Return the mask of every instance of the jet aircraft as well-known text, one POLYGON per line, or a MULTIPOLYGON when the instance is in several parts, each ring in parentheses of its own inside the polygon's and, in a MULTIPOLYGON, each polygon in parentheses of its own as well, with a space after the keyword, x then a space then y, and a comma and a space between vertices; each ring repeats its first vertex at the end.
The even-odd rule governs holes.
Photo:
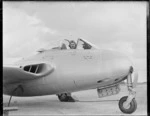
POLYGON ((100 49, 93 44, 83 39, 79 38, 75 44, 75 49, 70 49, 71 40, 64 39, 60 45, 51 49, 40 49, 37 54, 31 57, 26 58, 19 61, 10 66, 3 66, 3 93, 7 95, 14 96, 26 97, 30 96, 39 96, 56 94, 61 102, 74 102, 76 101, 71 95, 72 92, 91 89, 97 89, 98 96, 99 98, 118 94, 120 90, 120 86, 119 86, 122 81, 127 80, 127 86, 129 93, 129 95, 122 97, 119 101, 119 106, 120 110, 124 113, 133 113, 137 108, 137 104, 135 98, 136 92, 134 89, 136 86, 138 76, 132 63, 128 58, 128 57, 121 53, 112 50, 100 49))

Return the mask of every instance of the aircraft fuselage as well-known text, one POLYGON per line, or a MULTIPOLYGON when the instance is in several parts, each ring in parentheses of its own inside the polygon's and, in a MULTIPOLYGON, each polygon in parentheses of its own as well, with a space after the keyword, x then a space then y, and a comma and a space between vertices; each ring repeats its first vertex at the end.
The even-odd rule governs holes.
POLYGON ((17 90, 14 94, 14 96, 33 96, 48 95, 62 93, 67 93, 72 92, 89 89, 93 89, 107 86, 115 84, 120 82, 126 78, 129 72, 130 66, 132 66, 131 62, 128 59, 128 58, 120 53, 114 51, 108 50, 96 50, 98 49, 90 50, 75 50, 72 49, 68 50, 51 50, 40 53, 27 59, 22 60, 16 63, 18 67, 30 64, 32 64, 40 62, 45 62, 54 66, 54 71, 50 74, 43 77, 22 82, 4 85, 4 89, 3 90, 5 94, 11 95, 13 90, 19 85, 21 85, 23 90, 17 90))

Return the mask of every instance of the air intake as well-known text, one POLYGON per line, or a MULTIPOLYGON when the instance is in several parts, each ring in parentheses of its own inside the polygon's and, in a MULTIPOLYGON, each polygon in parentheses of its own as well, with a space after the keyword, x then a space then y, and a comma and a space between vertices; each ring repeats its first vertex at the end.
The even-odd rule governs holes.
POLYGON ((26 71, 32 73, 38 74, 42 72, 47 69, 47 68, 46 64, 42 63, 44 64, 38 64, 32 65, 28 65, 23 68, 25 72, 26 71))

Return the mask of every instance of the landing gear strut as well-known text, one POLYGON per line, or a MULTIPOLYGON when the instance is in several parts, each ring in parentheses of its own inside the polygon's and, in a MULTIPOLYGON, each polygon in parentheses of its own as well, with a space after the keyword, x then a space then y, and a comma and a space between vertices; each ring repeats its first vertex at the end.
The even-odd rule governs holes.
POLYGON ((132 81, 131 74, 133 71, 133 69, 132 69, 129 74, 127 78, 127 88, 128 86, 129 95, 127 96, 122 97, 119 101, 119 106, 120 110, 124 113, 130 114, 134 112, 137 108, 137 104, 135 99, 136 93, 136 91, 134 90, 132 81))
POLYGON ((63 94, 59 94, 57 95, 59 100, 62 102, 75 102, 76 100, 72 98, 71 93, 61 93, 63 94))
POLYGON ((10 105, 10 103, 14 92, 16 92, 16 91, 19 87, 22 91, 23 92, 24 91, 22 86, 20 85, 18 85, 12 92, 12 96, 11 94, 8 104, 8 108, 10 105))

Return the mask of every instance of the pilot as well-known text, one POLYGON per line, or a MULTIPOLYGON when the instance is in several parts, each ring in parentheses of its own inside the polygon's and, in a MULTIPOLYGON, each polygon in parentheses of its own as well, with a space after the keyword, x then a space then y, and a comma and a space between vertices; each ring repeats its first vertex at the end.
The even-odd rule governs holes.
POLYGON ((76 49, 76 45, 77 46, 75 41, 73 40, 71 40, 69 44, 70 49, 76 49))

